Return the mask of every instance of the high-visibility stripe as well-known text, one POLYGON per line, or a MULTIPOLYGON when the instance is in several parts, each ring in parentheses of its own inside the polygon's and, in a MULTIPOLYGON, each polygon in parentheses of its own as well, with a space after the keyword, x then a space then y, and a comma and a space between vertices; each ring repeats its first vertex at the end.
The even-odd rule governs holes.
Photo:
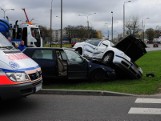
POLYGON ((8 85, 17 84, 17 82, 14 82, 9 79, 6 75, 0 75, 0 85, 8 85))
POLYGON ((5 72, 16 72, 14 71, 18 72, 27 71, 37 69, 41 68, 39 67, 41 66, 36 66, 34 67, 26 68, 13 70, 6 69, 0 68, 2 70, 5 72))

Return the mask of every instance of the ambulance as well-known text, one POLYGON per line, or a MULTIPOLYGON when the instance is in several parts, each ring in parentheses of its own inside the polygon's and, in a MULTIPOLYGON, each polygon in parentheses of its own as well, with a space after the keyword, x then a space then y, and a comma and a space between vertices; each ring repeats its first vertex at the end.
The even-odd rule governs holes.
POLYGON ((6 99, 23 97, 37 92, 38 91, 42 89, 42 72, 40 66, 34 61, 26 55, 19 50, 13 47, 11 43, 12 42, 9 42, 4 35, 0 33, 0 100, 4 100, 6 99))

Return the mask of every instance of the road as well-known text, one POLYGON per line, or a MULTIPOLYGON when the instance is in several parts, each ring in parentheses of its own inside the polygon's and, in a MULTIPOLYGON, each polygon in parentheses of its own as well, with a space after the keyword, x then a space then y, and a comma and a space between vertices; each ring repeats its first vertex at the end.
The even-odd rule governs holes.
POLYGON ((159 44, 159 47, 153 47, 153 44, 147 44, 147 46, 146 50, 148 51, 152 51, 161 50, 161 44, 159 44))
POLYGON ((1 102, 0 109, 0 121, 160 121, 161 119, 161 99, 158 97, 150 97, 150 99, 148 99, 148 97, 142 99, 141 97, 127 96, 93 96, 71 95, 54 95, 50 94, 48 95, 38 94, 34 94, 20 100, 15 101, 1 102))

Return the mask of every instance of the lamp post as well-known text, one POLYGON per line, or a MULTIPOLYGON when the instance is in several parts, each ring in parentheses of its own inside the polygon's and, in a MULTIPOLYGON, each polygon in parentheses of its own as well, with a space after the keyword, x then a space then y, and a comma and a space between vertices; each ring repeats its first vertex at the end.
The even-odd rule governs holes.
POLYGON ((125 35, 125 4, 129 2, 132 2, 130 1, 125 1, 123 5, 123 38, 125 35))
POLYGON ((51 48, 52 36, 52 6, 53 0, 51 0, 51 4, 50 15, 50 31, 51 37, 50 42, 50 46, 51 48))
POLYGON ((5 9, 1 8, 1 9, 4 13, 4 20, 6 17, 6 11, 9 10, 15 10, 13 9, 5 9))
MULTIPOLYGON (((144 23, 145 20, 144 18, 142 21, 142 31, 143 29, 142 38, 143 43, 144 41, 145 29, 145 21, 144 23)), ((150 19, 151 18, 146 18, 146 19, 150 19)))
POLYGON ((60 41, 61 39, 60 44, 60 48, 62 48, 62 44, 63 34, 63 0, 61 0, 61 35, 60 39, 61 37, 60 41))
POLYGON ((89 18, 88 20, 89 16, 96 14, 97 13, 91 13, 93 14, 81 15, 79 13, 79 16, 85 16, 87 19, 87 23, 88 35, 88 39, 89 37, 89 18))
POLYGON ((112 20, 111 33, 111 41, 113 41, 113 11, 111 11, 112 16, 112 20))
POLYGON ((109 41, 109 32, 108 23, 104 23, 107 25, 107 37, 109 41))

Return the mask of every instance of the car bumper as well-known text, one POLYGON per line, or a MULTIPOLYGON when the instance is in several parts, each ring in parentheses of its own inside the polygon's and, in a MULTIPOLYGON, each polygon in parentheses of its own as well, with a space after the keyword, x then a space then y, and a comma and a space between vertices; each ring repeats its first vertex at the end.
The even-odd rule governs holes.
POLYGON ((42 80, 38 80, 40 81, 33 82, 29 82, 21 84, 13 85, 6 85, 0 86, 0 97, 3 101, 5 99, 16 98, 23 97, 34 93, 38 91, 42 88, 42 80))
POLYGON ((114 66, 115 64, 116 68, 115 70, 117 70, 117 74, 122 74, 120 75, 128 77, 132 79, 137 79, 141 78, 143 72, 142 69, 135 64, 131 62, 129 62, 129 61, 125 59, 120 57, 121 59, 118 60, 120 61, 114 61, 114 66))

